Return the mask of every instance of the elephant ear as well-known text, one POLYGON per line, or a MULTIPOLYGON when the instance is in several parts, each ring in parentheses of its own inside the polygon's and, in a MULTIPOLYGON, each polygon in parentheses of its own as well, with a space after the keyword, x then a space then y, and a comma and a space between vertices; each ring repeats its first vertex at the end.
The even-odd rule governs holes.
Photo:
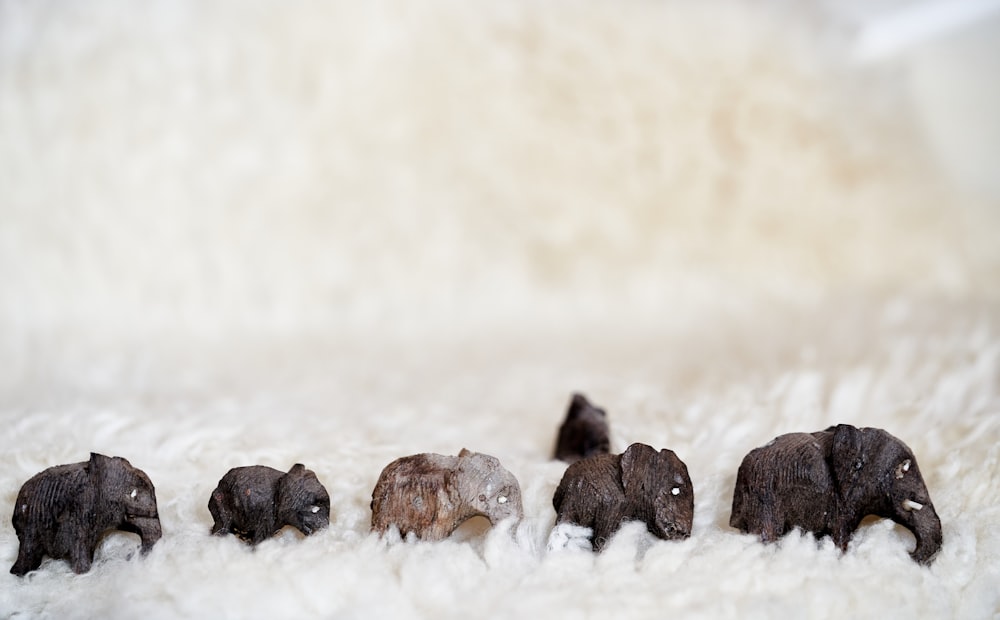
POLYGON ((297 476, 301 476, 305 474, 307 470, 304 465, 300 463, 295 463, 292 467, 287 473, 288 475, 297 476))
POLYGON ((97 453, 91 452, 88 464, 88 471, 91 476, 97 478, 103 478, 112 466, 113 458, 97 453))
POLYGON ((126 473, 130 466, 126 460, 120 457, 112 457, 92 452, 87 467, 90 484, 98 497, 110 497, 117 502, 115 490, 127 483, 128 474, 126 473))
POLYGON ((866 471, 866 467, 873 456, 870 451, 871 445, 875 437, 870 433, 866 434, 861 430, 851 425, 839 424, 834 430, 830 459, 830 465, 838 494, 845 499, 863 492, 870 485, 863 480, 870 475, 866 471))
POLYGON ((653 489, 647 489, 647 483, 655 469, 655 464, 658 454, 652 447, 639 443, 634 443, 621 455, 620 464, 620 469, 623 488, 627 497, 637 497, 650 493, 653 489))
POLYGON ((474 453, 465 448, 462 448, 459 453, 457 457, 465 457, 470 456, 474 453))
POLYGON ((686 464, 678 457, 674 451, 667 449, 661 449, 658 454, 658 465, 661 475, 666 474, 670 479, 663 478, 662 484, 690 484, 690 477, 687 470, 686 464))

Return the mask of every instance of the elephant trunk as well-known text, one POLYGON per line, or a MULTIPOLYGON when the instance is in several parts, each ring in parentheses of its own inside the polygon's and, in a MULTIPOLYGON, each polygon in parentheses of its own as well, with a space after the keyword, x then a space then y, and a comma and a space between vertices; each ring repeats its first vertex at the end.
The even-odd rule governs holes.
POLYGON ((941 522, 933 506, 929 501, 924 504, 911 500, 904 500, 901 512, 896 520, 911 530, 916 540, 916 546, 910 554, 912 559, 918 563, 926 565, 930 564, 942 545, 943 540, 941 522))
POLYGON ((151 517, 131 517, 128 522, 129 527, 127 529, 138 533, 141 539, 141 552, 144 554, 149 552, 162 535, 161 523, 156 515, 151 517))
POLYGON ((922 564, 929 564, 940 549, 943 541, 941 522, 932 505, 929 504, 922 509, 927 512, 926 516, 921 515, 921 519, 917 519, 913 530, 916 540, 916 546, 911 555, 912 559, 922 564))

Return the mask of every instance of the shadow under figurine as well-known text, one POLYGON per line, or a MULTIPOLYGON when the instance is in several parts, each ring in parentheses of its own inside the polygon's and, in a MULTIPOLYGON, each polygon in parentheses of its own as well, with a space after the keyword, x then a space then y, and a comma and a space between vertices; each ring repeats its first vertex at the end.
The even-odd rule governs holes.
POLYGON ((254 546, 272 536, 285 526, 292 526, 307 536, 329 525, 330 511, 330 499, 327 491, 312 471, 296 463, 287 473, 262 465, 233 468, 225 474, 212 494, 208 504, 214 523, 211 531, 214 536, 232 533, 254 546))
POLYGON ((395 524, 404 539, 411 532, 421 539, 430 541, 445 539, 465 521, 476 516, 486 517, 492 526, 509 517, 523 519, 523 513, 520 488, 517 480, 495 457, 462 449, 457 457, 427 453, 403 457, 392 462, 384 468, 372 493, 372 530, 382 534, 395 524))
POLYGON ((598 455, 578 461, 568 467, 554 494, 553 505, 557 513, 556 524, 570 523, 592 529, 591 545, 595 551, 600 551, 624 522, 643 521, 650 533, 664 540, 684 539, 690 535, 693 520, 694 490, 686 466, 673 451, 665 449, 658 451, 643 443, 634 443, 621 455, 598 455))
POLYGON ((91 453, 89 461, 51 467, 37 474, 24 483, 17 496, 12 521, 20 543, 17 559, 9 572, 20 577, 39 567, 44 556, 68 560, 73 571, 78 574, 87 572, 91 567, 96 549, 104 534, 114 529, 140 535, 142 553, 148 552, 162 535, 153 484, 144 472, 134 467, 124 458, 91 453))
POLYGON ((605 411, 592 405, 585 396, 579 393, 573 393, 565 419, 559 428, 554 458, 570 463, 598 454, 606 454, 610 452, 609 430, 605 411))
POLYGON ((918 563, 929 564, 942 545, 942 527, 912 451, 900 440, 883 430, 840 424, 815 433, 792 433, 779 436, 763 447, 754 449, 744 459, 737 474, 730 525, 744 532, 758 534, 763 542, 773 542, 796 526, 819 537, 829 535, 843 552, 864 517, 871 515, 887 518, 909 529, 916 537, 916 545, 910 556, 918 563))

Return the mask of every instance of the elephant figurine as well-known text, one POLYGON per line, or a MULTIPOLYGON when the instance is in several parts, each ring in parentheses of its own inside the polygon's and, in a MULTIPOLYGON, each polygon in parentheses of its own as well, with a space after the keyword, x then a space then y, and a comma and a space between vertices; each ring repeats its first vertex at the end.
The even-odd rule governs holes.
POLYGON ((570 463, 597 454, 606 454, 610 453, 609 430, 605 411, 592 405, 585 396, 579 393, 573 393, 564 422, 559 428, 554 458, 570 463))
POLYGON ((372 493, 372 530, 382 534, 395 524, 404 538, 411 532, 418 538, 429 541, 445 539, 464 522, 475 516, 484 516, 494 525, 507 518, 523 519, 523 512, 520 487, 516 478, 495 457, 462 449, 457 457, 426 453, 399 458, 384 468, 372 493))
POLYGON ((592 529, 591 546, 596 551, 601 551, 623 522, 636 520, 645 522, 649 532, 664 540, 685 539, 691 534, 694 506, 694 490, 686 466, 673 451, 666 449, 658 451, 646 444, 634 443, 621 455, 601 454, 575 462, 567 468, 554 494, 553 505, 557 514, 556 525, 568 523, 592 529))
POLYGON ((73 571, 80 574, 90 570, 98 543, 109 530, 118 530, 139 534, 141 541, 141 552, 146 554, 160 538, 162 534, 153 484, 144 472, 134 467, 124 458, 91 453, 89 461, 51 467, 35 475, 23 484, 17 496, 12 520, 19 542, 18 556, 10 571, 14 575, 22 576, 39 567, 44 556, 68 560, 73 571))
POLYGON ((730 525, 746 533, 756 533, 765 544, 774 541, 796 526, 819 537, 829 535, 843 552, 863 518, 868 515, 891 519, 910 530, 916 538, 916 545, 910 556, 919 564, 929 564, 942 545, 942 527, 913 453, 902 441, 881 429, 840 424, 815 433, 792 433, 779 436, 764 446, 753 450, 743 459, 737 474, 730 525))
POLYGON ((330 499, 326 489, 319 481, 314 472, 297 462, 287 473, 270 467, 260 465, 232 468, 224 475, 210 497, 208 507, 214 521, 211 533, 215 535, 234 534, 254 547, 286 526, 292 526, 307 536, 329 525, 330 513, 330 499))

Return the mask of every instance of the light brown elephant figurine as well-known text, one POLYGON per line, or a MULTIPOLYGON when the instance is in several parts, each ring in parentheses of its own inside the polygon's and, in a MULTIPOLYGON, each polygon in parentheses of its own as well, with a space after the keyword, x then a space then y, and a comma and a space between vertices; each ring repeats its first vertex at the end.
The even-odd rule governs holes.
POLYGON ((424 453, 400 458, 387 465, 382 472, 372 494, 372 530, 382 534, 395 525, 404 538, 410 533, 423 540, 440 540, 446 538, 465 521, 475 516, 484 516, 494 525, 507 518, 522 519, 523 513, 520 488, 517 480, 495 457, 462 449, 458 456, 424 453))

